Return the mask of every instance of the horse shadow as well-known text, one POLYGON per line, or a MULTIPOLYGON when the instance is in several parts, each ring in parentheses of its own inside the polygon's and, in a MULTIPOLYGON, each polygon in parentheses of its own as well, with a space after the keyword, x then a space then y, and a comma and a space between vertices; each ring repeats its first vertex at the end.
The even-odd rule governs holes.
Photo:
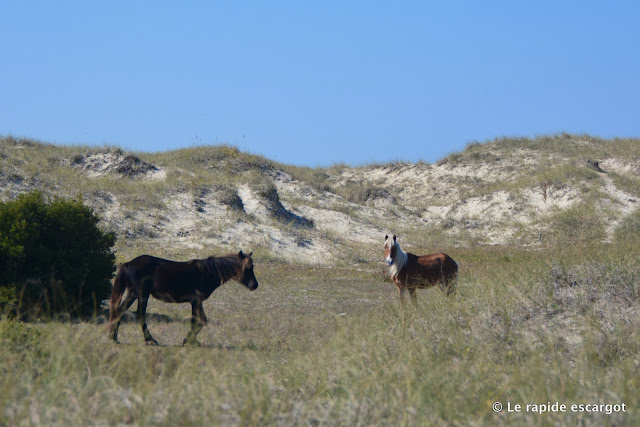
MULTIPOLYGON (((214 344, 206 344, 200 343, 196 345, 190 344, 168 344, 158 343, 152 347, 169 348, 190 348, 197 349, 214 350, 230 352, 255 351, 262 352, 268 351, 267 346, 261 346, 250 343, 241 345, 225 344, 218 343, 214 344)), ((137 342, 126 343, 116 342, 116 345, 121 346, 128 346, 132 345, 137 346, 137 342)))
MULTIPOLYGON (((190 321, 189 319, 175 318, 164 314, 156 313, 145 313, 146 320, 161 323, 187 323, 190 321)), ((137 323, 136 311, 128 311, 123 314, 121 318, 121 322, 128 323, 137 323)), ((110 313, 108 309, 104 309, 96 318, 96 322, 100 324, 108 321, 110 313)))
MULTIPOLYGON (((185 320, 181 318, 174 318, 170 316, 164 314, 156 313, 146 313, 145 317, 147 321, 150 321, 160 323, 188 323, 190 320, 185 320)), ((137 323, 136 313, 132 311, 127 311, 122 317, 122 321, 125 323, 137 323)))

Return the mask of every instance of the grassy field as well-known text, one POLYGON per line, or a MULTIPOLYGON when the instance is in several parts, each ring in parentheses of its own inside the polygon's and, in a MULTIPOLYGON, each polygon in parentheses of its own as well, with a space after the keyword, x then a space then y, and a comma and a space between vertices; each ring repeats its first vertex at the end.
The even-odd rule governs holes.
POLYGON ((477 247, 449 251, 462 267, 458 292, 448 299, 435 289, 418 291, 419 304, 401 309, 395 288, 383 274, 383 263, 359 265, 360 270, 319 268, 257 261, 256 274, 261 287, 252 293, 235 283, 228 283, 214 293, 204 306, 210 322, 199 335, 202 348, 180 346, 189 328, 189 306, 150 302, 149 328, 162 347, 145 347, 140 327, 134 322, 122 324, 119 346, 108 341, 104 323, 24 323, 0 319, 0 425, 119 425, 440 425, 444 423, 464 425, 540 425, 561 424, 614 425, 638 423, 640 373, 639 306, 640 277, 637 244, 617 244, 524 251, 513 248, 477 247), (600 412, 572 412, 572 404, 625 404, 625 413, 604 406, 600 412), (535 413, 527 404, 567 404, 566 412, 535 413), (504 409, 496 414, 493 403, 500 402, 504 409), (522 405, 521 412, 507 412, 517 404, 522 405))
MULTIPOLYGON (((437 165, 468 170, 496 164, 507 179, 452 178, 440 184, 458 188, 459 196, 414 197, 415 206, 399 203, 381 208, 381 217, 364 219, 393 230, 411 252, 426 253, 444 249, 462 266, 457 294, 447 298, 435 289, 418 291, 418 305, 401 308, 395 287, 386 276, 381 247, 344 239, 334 231, 297 229, 274 222, 267 223, 304 240, 315 236, 342 254, 334 268, 280 263, 279 252, 258 244, 252 247, 260 288, 253 293, 236 283, 225 284, 204 304, 209 323, 198 336, 203 347, 181 347, 190 325, 190 306, 151 302, 148 309, 149 328, 161 347, 145 347, 141 329, 133 320, 121 325, 119 346, 110 341, 100 317, 91 322, 21 322, 0 318, 0 425, 488 425, 632 425, 640 423, 640 263, 640 210, 621 216, 611 188, 623 189, 629 198, 640 195, 638 140, 603 140, 586 136, 559 135, 532 139, 503 138, 483 144, 470 144, 464 151, 447 156, 437 165), (507 246, 484 246, 482 220, 472 217, 425 224, 394 213, 402 209, 421 210, 505 191, 511 195, 516 215, 526 197, 545 191, 569 189, 578 199, 568 208, 551 209, 519 225, 507 246), (603 174, 585 166, 587 159, 614 159, 621 164, 603 174), (537 405, 567 405, 561 412, 537 405), (536 154, 536 162, 523 161, 536 154), (503 411, 493 411, 498 401, 503 411)), ((118 233, 117 262, 145 253, 181 260, 223 253, 228 247, 175 244, 159 230, 128 237, 128 229, 154 230, 152 225, 171 209, 167 196, 182 195, 195 202, 209 192, 231 208, 230 219, 258 225, 259 221, 242 212, 236 186, 247 183, 258 193, 270 193, 274 185, 269 171, 281 170, 318 191, 335 193, 333 210, 356 219, 378 200, 393 194, 394 187, 351 175, 346 165, 315 169, 283 165, 225 146, 188 148, 167 153, 125 153, 117 148, 64 147, 8 137, 0 139, 0 195, 4 200, 34 188, 62 197, 82 196, 106 211, 117 201, 118 209, 110 224, 118 233), (72 165, 78 159, 97 152, 135 155, 167 172, 164 180, 132 178, 126 174, 111 174, 89 179, 72 165), (160 218, 137 218, 135 213, 152 209, 160 218)), ((197 230, 204 223, 193 220, 192 244, 211 236, 197 230)), ((508 217, 487 226, 500 230, 513 225, 508 217)), ((359 167, 359 173, 378 166, 359 167)))

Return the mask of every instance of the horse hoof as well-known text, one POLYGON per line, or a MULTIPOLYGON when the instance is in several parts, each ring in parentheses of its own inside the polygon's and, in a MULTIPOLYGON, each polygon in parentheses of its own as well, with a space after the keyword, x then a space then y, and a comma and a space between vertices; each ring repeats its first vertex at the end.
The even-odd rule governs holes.
POLYGON ((151 346, 157 346, 159 345, 157 341, 154 339, 150 340, 145 341, 145 344, 151 346))
POLYGON ((202 347, 202 345, 199 341, 195 340, 191 340, 185 339, 183 342, 183 346, 187 346, 187 345, 199 347, 202 347))

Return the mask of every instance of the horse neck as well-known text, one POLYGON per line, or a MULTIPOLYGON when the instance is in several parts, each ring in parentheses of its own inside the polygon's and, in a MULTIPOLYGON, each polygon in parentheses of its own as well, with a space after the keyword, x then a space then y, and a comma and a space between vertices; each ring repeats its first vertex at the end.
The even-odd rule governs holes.
POLYGON ((407 261, 408 257, 407 253, 402 250, 399 244, 396 243, 396 249, 395 258, 393 263, 390 267, 390 272, 392 277, 396 276, 397 274, 405 268, 407 261))
POLYGON ((240 265, 239 261, 234 258, 236 257, 220 257, 213 259, 213 265, 217 273, 220 278, 222 284, 236 277, 240 269, 240 265))

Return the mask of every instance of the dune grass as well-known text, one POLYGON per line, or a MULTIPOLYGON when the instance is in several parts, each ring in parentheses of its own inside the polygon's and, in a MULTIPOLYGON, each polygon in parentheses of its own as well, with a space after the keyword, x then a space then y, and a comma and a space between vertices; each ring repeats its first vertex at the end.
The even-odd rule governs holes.
MULTIPOLYGON (((20 322, 0 318, 0 425, 495 425, 637 425, 640 400, 640 321, 639 212, 624 219, 609 243, 602 243, 606 220, 596 207, 604 183, 597 172, 575 164, 545 164, 527 177, 498 183, 468 182, 468 197, 534 186, 580 185, 584 202, 569 209, 553 211, 528 228, 527 233, 542 231, 543 240, 536 245, 495 247, 477 245, 474 235, 452 234, 440 224, 414 225, 393 216, 383 221, 407 238, 405 248, 420 254, 443 249, 459 262, 461 270, 458 292, 448 299, 435 289, 418 291, 419 305, 401 308, 394 285, 388 280, 379 247, 348 246, 324 231, 323 237, 346 252, 336 266, 320 267, 280 263, 277 254, 259 248, 255 254, 259 290, 250 293, 234 282, 222 286, 204 305, 210 322, 198 336, 204 347, 181 347, 191 319, 189 306, 150 302, 148 327, 163 347, 144 347, 141 330, 135 322, 124 323, 120 331, 121 345, 108 341, 104 322, 20 322), (625 404, 626 412, 509 413, 506 405, 547 404, 625 404), (497 414, 491 407, 499 401, 505 409, 497 414)), ((140 154, 141 159, 170 171, 164 181, 136 180, 113 175, 87 179, 64 162, 95 149, 84 147, 55 147, 42 143, 4 138, 0 147, 3 180, 21 179, 54 192, 74 191, 86 197, 108 197, 109 190, 118 194, 123 212, 165 207, 163 195, 170 191, 215 192, 231 206, 237 205, 233 190, 239 182, 259 186, 274 163, 227 146, 190 148, 169 153, 140 154)), ((638 140, 605 141, 595 138, 560 135, 549 137, 495 140, 484 147, 474 144, 442 162, 488 163, 496 159, 493 147, 504 157, 522 150, 537 150, 556 155, 637 158, 638 140)), ((372 194, 358 182, 336 183, 341 165, 323 169, 284 167, 293 177, 309 183, 318 191, 332 191, 353 202, 366 203, 372 194)), ((176 260, 204 256, 189 248, 159 247, 152 235, 119 240, 118 262, 147 251, 176 260)), ((631 194, 639 194, 637 178, 609 175, 631 194)), ((355 204, 341 204, 335 208, 353 214, 355 204)))
POLYGON ((134 321, 122 325, 120 346, 107 340, 103 323, 23 323, 0 320, 0 424, 25 424, 246 425, 432 425, 446 423, 471 424, 574 424, 601 425, 632 424, 638 421, 640 374, 638 327, 640 268, 636 265, 637 251, 621 244, 574 251, 519 251, 513 248, 476 247, 452 252, 462 267, 458 293, 448 299, 435 289, 420 291, 418 307, 400 307, 396 291, 377 263, 359 270, 318 268, 266 262, 255 267, 261 287, 253 293, 232 282, 223 286, 204 304, 210 322, 199 335, 203 348, 179 346, 189 327, 189 306, 151 302, 149 327, 163 347, 144 347, 141 330, 134 321), (626 404, 625 413, 506 413, 507 403, 538 404, 557 401, 566 404, 626 404), (491 405, 498 400, 506 410, 495 414, 491 405))

